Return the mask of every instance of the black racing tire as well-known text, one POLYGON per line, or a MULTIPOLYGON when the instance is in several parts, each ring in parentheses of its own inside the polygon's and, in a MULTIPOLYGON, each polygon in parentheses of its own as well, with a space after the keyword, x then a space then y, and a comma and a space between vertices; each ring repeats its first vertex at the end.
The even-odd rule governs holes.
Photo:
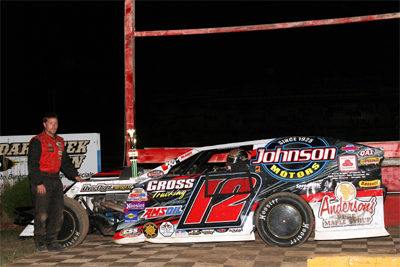
POLYGON ((297 195, 292 193, 282 192, 270 196, 263 201, 258 207, 255 218, 257 231, 262 239, 267 243, 273 246, 280 247, 291 247, 299 245, 305 242, 309 237, 313 229, 314 223, 314 218, 312 210, 308 203, 304 199, 297 195))
POLYGON ((56 241, 61 244, 65 247, 70 248, 74 247, 78 245, 86 238, 89 228, 89 218, 86 211, 80 203, 72 198, 64 197, 64 219, 63 224, 61 230, 58 235, 56 241))

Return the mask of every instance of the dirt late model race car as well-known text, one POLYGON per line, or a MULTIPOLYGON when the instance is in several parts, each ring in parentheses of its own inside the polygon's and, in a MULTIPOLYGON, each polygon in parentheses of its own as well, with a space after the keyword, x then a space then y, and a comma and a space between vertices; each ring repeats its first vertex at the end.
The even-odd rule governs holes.
MULTIPOLYGON (((383 208, 385 192, 381 177, 381 164, 385 153, 381 149, 335 139, 310 136, 292 136, 280 138, 234 143, 196 148, 137 177, 131 177, 132 172, 129 167, 109 173, 98 173, 86 182, 72 184, 65 192, 65 206, 63 227, 57 240, 65 246, 75 246, 84 240, 87 233, 97 229, 105 235, 114 235, 114 242, 119 244, 136 243, 145 241, 155 243, 240 241, 255 240, 255 230, 266 243, 274 246, 287 247, 299 245, 306 241, 315 227, 315 240, 362 238, 390 235, 385 229, 383 208)), ((21 233, 21 237, 34 235, 30 225, 21 233)))

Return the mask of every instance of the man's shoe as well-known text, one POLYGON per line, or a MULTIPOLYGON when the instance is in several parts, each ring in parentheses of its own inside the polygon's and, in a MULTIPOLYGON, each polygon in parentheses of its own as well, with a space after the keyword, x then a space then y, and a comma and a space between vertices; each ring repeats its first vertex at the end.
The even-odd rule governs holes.
POLYGON ((53 243, 47 244, 47 247, 48 251, 64 251, 66 248, 61 245, 60 243, 54 242, 53 243))
POLYGON ((46 245, 44 244, 37 244, 36 247, 37 247, 37 251, 41 253, 49 252, 48 251, 48 249, 46 245))

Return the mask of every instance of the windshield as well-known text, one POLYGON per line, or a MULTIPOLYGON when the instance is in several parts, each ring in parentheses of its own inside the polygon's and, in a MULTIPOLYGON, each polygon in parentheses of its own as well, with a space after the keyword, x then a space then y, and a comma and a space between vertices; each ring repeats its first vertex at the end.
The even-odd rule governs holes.
MULTIPOLYGON (((210 172, 226 171, 226 164, 227 156, 229 152, 232 148, 227 149, 203 151, 198 154, 184 161, 179 163, 170 170, 167 177, 173 177, 187 175, 204 174, 210 172)), ((248 151, 252 148, 244 148, 248 151)))

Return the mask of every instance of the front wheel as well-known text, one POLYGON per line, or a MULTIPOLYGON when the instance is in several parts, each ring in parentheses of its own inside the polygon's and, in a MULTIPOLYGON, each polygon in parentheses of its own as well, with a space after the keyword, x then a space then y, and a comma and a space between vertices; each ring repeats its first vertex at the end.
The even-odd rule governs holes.
POLYGON ((257 230, 261 238, 268 244, 279 247, 290 247, 302 244, 308 239, 313 229, 314 221, 313 213, 307 202, 299 196, 291 193, 284 192, 272 195, 267 198, 260 204, 256 213, 256 224, 257 230))
POLYGON ((80 244, 85 238, 88 232, 89 226, 89 219, 86 211, 79 202, 73 199, 64 196, 64 219, 62 227, 57 237, 57 241, 65 247, 74 247, 80 244))

